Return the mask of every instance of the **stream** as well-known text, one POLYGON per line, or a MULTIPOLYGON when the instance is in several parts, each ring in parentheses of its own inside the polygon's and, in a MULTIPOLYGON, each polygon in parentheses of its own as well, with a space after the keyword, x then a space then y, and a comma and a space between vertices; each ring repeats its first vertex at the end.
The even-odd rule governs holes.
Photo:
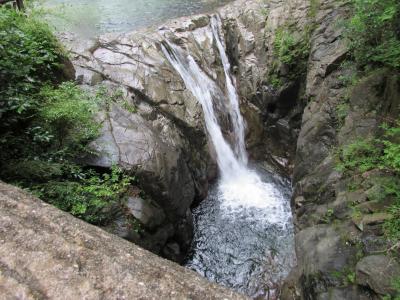
POLYGON ((179 17, 212 11, 217 7, 230 2, 229 0, 149 0, 144 1, 138 0, 41 0, 38 5, 48 11, 50 22, 55 26, 58 31, 68 31, 73 32, 85 38, 91 38, 101 34, 113 32, 127 32, 136 30, 147 27, 160 25, 167 20, 179 17))

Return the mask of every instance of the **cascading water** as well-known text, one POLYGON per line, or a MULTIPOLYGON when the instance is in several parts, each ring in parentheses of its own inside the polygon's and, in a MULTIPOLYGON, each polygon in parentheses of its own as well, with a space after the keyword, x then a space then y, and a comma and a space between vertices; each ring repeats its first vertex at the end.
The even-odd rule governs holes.
POLYGON ((247 156, 245 144, 245 131, 243 118, 240 112, 239 103, 239 99, 234 83, 234 78, 231 77, 230 70, 231 67, 227 56, 224 48, 222 44, 222 39, 219 33, 219 29, 221 22, 219 16, 216 15, 211 18, 211 26, 213 35, 215 38, 216 44, 218 48, 223 66, 225 75, 227 92, 228 92, 228 98, 230 106, 229 109, 229 114, 232 121, 233 128, 234 133, 235 141, 234 145, 236 154, 239 160, 243 164, 247 164, 247 156))
POLYGON ((221 24, 219 17, 213 16, 211 20, 211 30, 223 65, 226 82, 223 89, 201 69, 192 56, 180 48, 167 41, 162 45, 163 52, 169 61, 182 78, 186 86, 199 101, 203 109, 207 131, 215 149, 220 175, 218 183, 210 190, 209 195, 193 212, 195 223, 195 232, 191 252, 186 265, 211 280, 225 285, 252 296, 257 296, 266 291, 273 291, 279 283, 287 274, 294 262, 293 229, 289 200, 291 192, 289 182, 278 176, 256 167, 248 167, 244 133, 244 122, 239 110, 239 99, 235 86, 235 81, 230 72, 230 66, 219 30, 221 24), (232 128, 228 128, 234 137, 232 146, 225 138, 219 123, 215 107, 224 107, 225 111, 217 111, 229 117, 232 128))

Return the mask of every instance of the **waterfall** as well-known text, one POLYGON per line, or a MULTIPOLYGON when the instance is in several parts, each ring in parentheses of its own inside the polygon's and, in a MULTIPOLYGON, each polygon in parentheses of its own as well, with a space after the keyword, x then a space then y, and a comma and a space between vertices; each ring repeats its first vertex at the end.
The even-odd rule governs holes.
POLYGON ((204 114, 206 126, 217 155, 217 162, 221 173, 221 177, 225 179, 235 177, 245 171, 247 163, 247 154, 245 144, 244 122, 240 112, 238 95, 236 91, 234 79, 231 77, 230 72, 231 67, 223 45, 219 32, 219 27, 221 23, 219 17, 213 16, 211 20, 211 29, 217 46, 224 70, 226 86, 226 93, 200 68, 191 55, 186 53, 181 49, 167 41, 162 46, 164 54, 183 79, 186 86, 193 94, 201 104, 204 114), (217 102, 222 102, 221 107, 226 107, 233 128, 233 145, 229 144, 223 135, 221 127, 220 127, 214 106, 217 102))
POLYGON ((270 214, 270 221, 282 222, 282 215, 285 215, 280 196, 276 189, 272 187, 270 183, 263 182, 256 172, 247 167, 247 153, 245 148, 244 121, 239 108, 239 98, 235 86, 235 81, 230 72, 231 67, 224 47, 224 43, 219 32, 221 21, 218 16, 212 16, 211 21, 211 29, 224 70, 225 80, 225 86, 224 90, 201 69, 192 56, 181 48, 171 43, 167 40, 162 43, 162 51, 177 72, 179 73, 185 84, 202 106, 207 130, 215 150, 221 176, 219 184, 219 189, 224 199, 223 205, 230 207, 250 207, 271 208, 271 211, 277 210, 283 213, 270 214), (230 119, 234 138, 233 146, 227 141, 219 124, 215 107, 226 107, 225 113, 230 119))
POLYGON ((214 15, 211 20, 211 26, 212 30, 217 46, 221 59, 223 65, 226 82, 226 86, 228 94, 228 98, 230 105, 229 114, 231 118, 233 126, 234 131, 235 143, 235 152, 240 160, 243 164, 247 164, 247 154, 245 144, 245 131, 243 118, 240 112, 239 103, 239 98, 236 90, 235 83, 235 79, 231 77, 230 71, 231 67, 222 42, 222 38, 219 33, 219 29, 221 26, 221 21, 218 15, 214 15))
POLYGON ((162 46, 164 54, 183 79, 186 86, 192 93, 200 103, 203 109, 206 126, 208 132, 216 152, 218 165, 223 178, 228 178, 235 174, 241 173, 244 168, 244 161, 239 159, 230 145, 226 140, 223 135, 221 128, 219 124, 214 106, 214 101, 220 101, 224 94, 215 82, 206 75, 197 64, 191 55, 187 54, 181 49, 167 41, 162 46))
POLYGON ((273 174, 259 168, 257 171, 248 166, 248 160, 245 146, 244 121, 239 108, 239 97, 237 92, 235 79, 231 74, 231 68, 220 32, 222 23, 218 16, 212 16, 210 30, 223 66, 225 81, 223 88, 205 73, 188 52, 166 40, 161 45, 165 56, 184 81, 186 87, 196 98, 202 107, 207 131, 216 153, 216 157, 220 172, 220 178, 217 184, 212 186, 207 197, 193 212, 195 228, 190 257, 185 265, 213 281, 217 282, 249 295, 259 296, 263 287, 281 281, 287 274, 294 262, 293 228, 289 203, 290 193, 290 183, 278 178, 273 174), (219 115, 224 119, 229 118, 230 133, 234 135, 227 140, 219 123, 219 115))

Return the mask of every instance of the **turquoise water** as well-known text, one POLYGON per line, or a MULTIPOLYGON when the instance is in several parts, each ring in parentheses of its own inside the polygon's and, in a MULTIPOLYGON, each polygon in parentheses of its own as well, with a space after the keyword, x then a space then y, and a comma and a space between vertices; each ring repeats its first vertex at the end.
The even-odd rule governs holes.
POLYGON ((127 32, 150 26, 157 26, 169 19, 200 13, 211 11, 217 7, 229 2, 228 0, 202 0, 198 1, 190 0, 147 0, 143 1, 137 0, 43 0, 40 5, 50 10, 52 16, 50 20, 56 27, 60 31, 71 31, 86 37, 90 37, 111 32, 127 32))

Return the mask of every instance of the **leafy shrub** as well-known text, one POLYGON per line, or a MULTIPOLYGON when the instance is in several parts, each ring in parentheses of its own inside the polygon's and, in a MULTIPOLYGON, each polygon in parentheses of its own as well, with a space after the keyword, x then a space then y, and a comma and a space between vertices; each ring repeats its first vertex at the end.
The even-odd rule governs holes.
MULTIPOLYGON (((304 74, 306 70, 308 57, 310 49, 310 35, 313 28, 312 26, 308 26, 303 30, 303 34, 296 35, 289 26, 281 26, 276 32, 273 51, 275 56, 280 62, 289 67, 290 71, 288 77, 293 80, 297 79, 304 74)), ((270 81, 273 76, 277 77, 276 73, 278 72, 277 66, 274 65, 269 75, 270 81)), ((276 79, 274 83, 279 83, 276 79)))
POLYGON ((354 15, 347 24, 347 37, 349 41, 350 49, 359 67, 364 68, 369 65, 376 66, 385 66, 400 69, 400 2, 397 0, 352 0, 354 11, 354 15))
POLYGON ((384 134, 385 139, 380 142, 384 145, 384 154, 382 157, 382 162, 383 166, 391 169, 399 173, 400 173, 400 122, 398 122, 398 127, 390 127, 386 125, 382 126, 385 130, 385 136, 384 134))
MULTIPOLYGON (((44 141, 48 143, 52 141, 53 147, 53 151, 57 150, 59 154, 61 153, 65 156, 72 156, 85 151, 87 142, 91 140, 97 136, 99 132, 99 124, 95 122, 93 117, 98 108, 94 98, 73 83, 68 82, 61 84, 57 89, 47 85, 42 89, 39 95, 42 99, 43 106, 38 111, 37 128, 41 128, 40 134, 45 131, 49 138, 44 141)), ((35 140, 42 140, 36 132, 33 137, 35 140)))
POLYGON ((338 169, 344 171, 357 171, 364 172, 372 169, 378 167, 381 159, 381 150, 374 140, 359 140, 342 148, 339 152, 339 156, 340 162, 338 165, 338 169))
POLYGON ((44 200, 78 217, 95 224, 102 224, 110 218, 114 207, 123 201, 133 178, 124 174, 120 169, 114 168, 108 173, 101 174, 91 169, 83 169, 76 162, 87 149, 87 144, 99 134, 99 126, 93 118, 98 108, 99 96, 91 96, 73 83, 68 82, 59 84, 62 63, 65 59, 65 53, 57 42, 48 26, 31 15, 26 16, 11 9, 0 8, 0 120, 0 179, 15 184, 32 191, 44 200))
POLYGON ((133 104, 129 102, 129 101, 124 94, 123 90, 116 88, 118 89, 112 88, 108 88, 105 86, 101 85, 97 90, 96 96, 103 106, 104 105, 106 110, 109 111, 112 104, 113 103, 117 104, 119 106, 127 111, 131 113, 136 113, 137 111, 137 107, 133 104))
POLYGON ((276 57, 278 57, 281 62, 286 64, 292 66, 306 62, 310 49, 309 39, 310 29, 306 28, 304 34, 298 37, 297 37, 288 29, 290 28, 282 27, 277 30, 274 45, 274 53, 276 57))
POLYGON ((100 175, 91 170, 81 173, 79 181, 65 180, 67 181, 51 181, 47 183, 35 186, 31 188, 37 196, 67 212, 88 222, 99 225, 105 222, 111 217, 117 205, 121 204, 128 189, 134 179, 133 177, 126 175, 117 167, 112 167, 111 174, 105 173, 100 175))
POLYGON ((343 147, 339 151, 339 158, 338 169, 343 170, 364 172, 375 168, 379 168, 400 174, 400 121, 397 121, 395 126, 389 126, 385 124, 381 127, 384 130, 383 139, 369 139, 359 140, 343 147))
POLYGON ((31 95, 39 90, 44 83, 50 81, 54 81, 57 77, 60 68, 60 64, 65 58, 65 53, 57 42, 50 29, 46 24, 39 21, 35 18, 28 18, 23 14, 12 9, 8 9, 0 6, 0 95, 2 99, 0 106, 0 115, 3 128, 11 123, 11 125, 20 119, 28 117, 31 110, 40 105, 31 95))

